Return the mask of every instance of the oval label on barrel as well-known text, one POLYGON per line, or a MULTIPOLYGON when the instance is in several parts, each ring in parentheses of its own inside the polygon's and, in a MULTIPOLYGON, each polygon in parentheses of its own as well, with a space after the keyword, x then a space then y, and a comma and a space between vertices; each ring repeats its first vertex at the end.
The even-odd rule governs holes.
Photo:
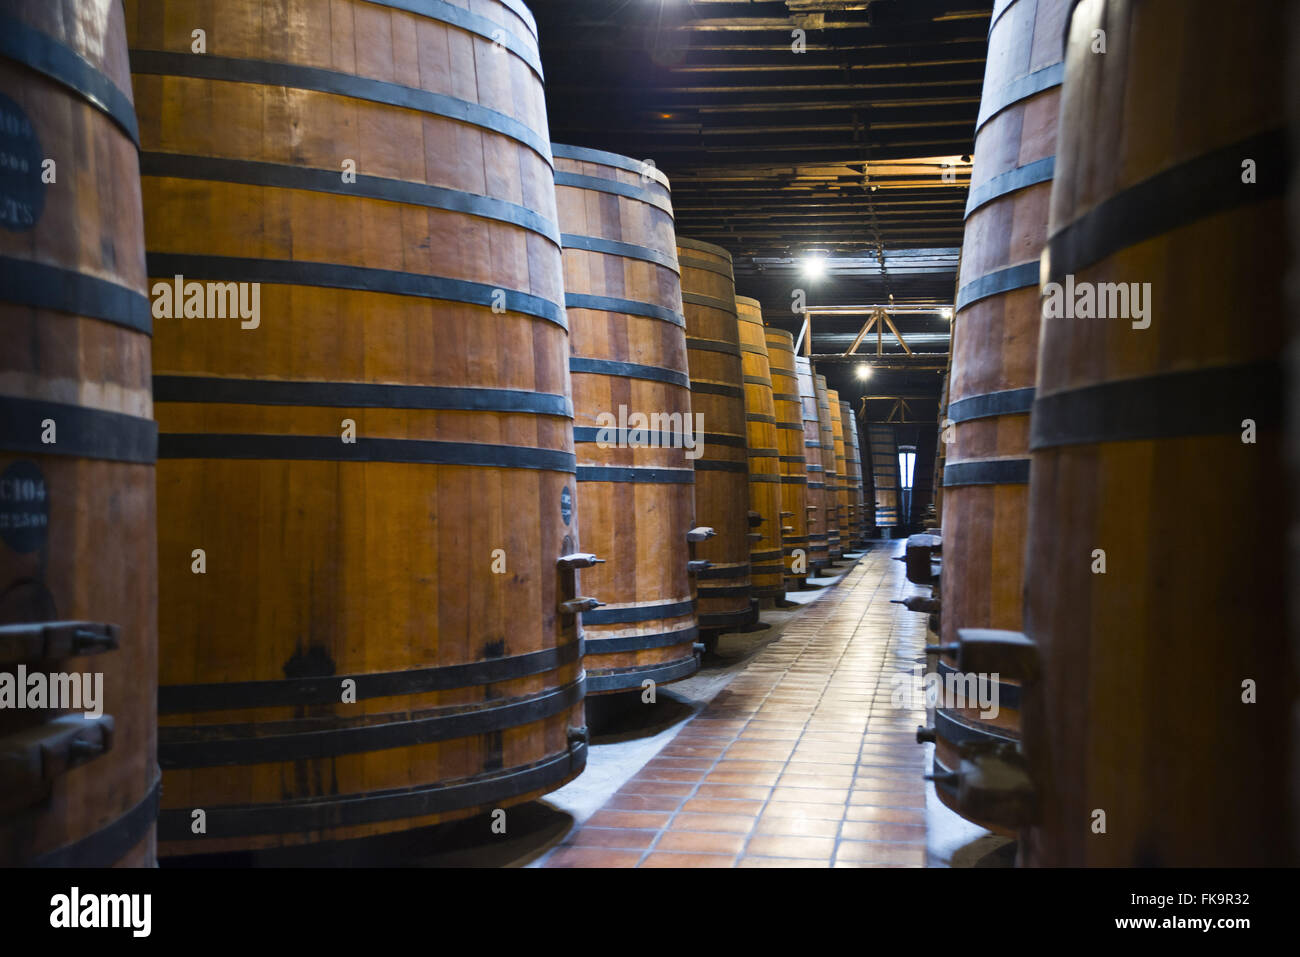
POLYGON ((562 491, 560 497, 560 514, 566 526, 570 524, 572 513, 572 494, 569 487, 565 486, 562 491))
POLYGON ((34 128, 24 110, 10 98, 0 93, 0 224, 12 231, 25 231, 33 228, 43 212, 45 186, 42 180, 43 153, 34 128))
POLYGON ((46 543, 49 521, 49 499, 44 475, 34 462, 20 460, 12 463, 0 475, 0 539, 17 553, 30 553, 42 547, 46 543))

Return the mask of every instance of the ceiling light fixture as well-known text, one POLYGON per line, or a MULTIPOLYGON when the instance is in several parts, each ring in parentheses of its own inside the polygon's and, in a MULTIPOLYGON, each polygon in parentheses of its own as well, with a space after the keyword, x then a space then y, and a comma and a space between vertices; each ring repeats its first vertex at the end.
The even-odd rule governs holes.
POLYGON ((812 279, 818 279, 823 277, 826 273, 826 261, 824 257, 814 255, 806 256, 803 262, 803 272, 806 277, 812 279))
POLYGON ((870 377, 872 373, 871 366, 865 363, 857 365, 856 374, 859 379, 866 379, 870 377))

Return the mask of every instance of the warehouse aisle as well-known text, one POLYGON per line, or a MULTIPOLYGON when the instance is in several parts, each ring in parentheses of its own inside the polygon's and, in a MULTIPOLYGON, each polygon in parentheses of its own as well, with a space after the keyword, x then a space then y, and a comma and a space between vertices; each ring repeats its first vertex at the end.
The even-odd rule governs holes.
POLYGON ((913 738, 925 711, 893 708, 890 700, 899 673, 909 675, 925 644, 925 618, 889 601, 911 592, 900 563, 891 560, 892 543, 879 543, 832 589, 787 626, 781 638, 760 651, 739 676, 603 806, 540 862, 543 867, 923 866, 926 852, 924 754, 913 738))

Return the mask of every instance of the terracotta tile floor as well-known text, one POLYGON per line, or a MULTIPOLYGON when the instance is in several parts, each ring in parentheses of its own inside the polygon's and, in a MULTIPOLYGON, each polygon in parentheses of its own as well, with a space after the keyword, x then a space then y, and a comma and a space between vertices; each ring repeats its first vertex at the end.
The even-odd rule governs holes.
POLYGON ((869 867, 925 866, 923 750, 914 741, 915 726, 924 721, 924 710, 892 708, 895 673, 909 674, 925 643, 925 618, 889 601, 910 593, 901 564, 890 559, 898 547, 884 542, 873 549, 837 584, 792 620, 781 637, 758 653, 724 690, 612 798, 541 861, 545 867, 869 867))

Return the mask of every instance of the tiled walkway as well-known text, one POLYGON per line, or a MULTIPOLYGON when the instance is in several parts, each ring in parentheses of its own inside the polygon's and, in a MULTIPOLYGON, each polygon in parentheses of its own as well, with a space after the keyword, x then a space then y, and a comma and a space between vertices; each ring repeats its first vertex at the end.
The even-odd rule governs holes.
POLYGON ((789 624, 781 638, 764 648, 706 709, 686 723, 672 742, 541 863, 547 867, 806 867, 923 866, 925 862, 925 789, 922 748, 914 742, 915 727, 924 720, 924 710, 900 710, 890 706, 896 672, 910 673, 925 644, 925 618, 889 601, 910 593, 901 564, 890 559, 896 543, 882 542, 869 552, 841 582, 789 624))

